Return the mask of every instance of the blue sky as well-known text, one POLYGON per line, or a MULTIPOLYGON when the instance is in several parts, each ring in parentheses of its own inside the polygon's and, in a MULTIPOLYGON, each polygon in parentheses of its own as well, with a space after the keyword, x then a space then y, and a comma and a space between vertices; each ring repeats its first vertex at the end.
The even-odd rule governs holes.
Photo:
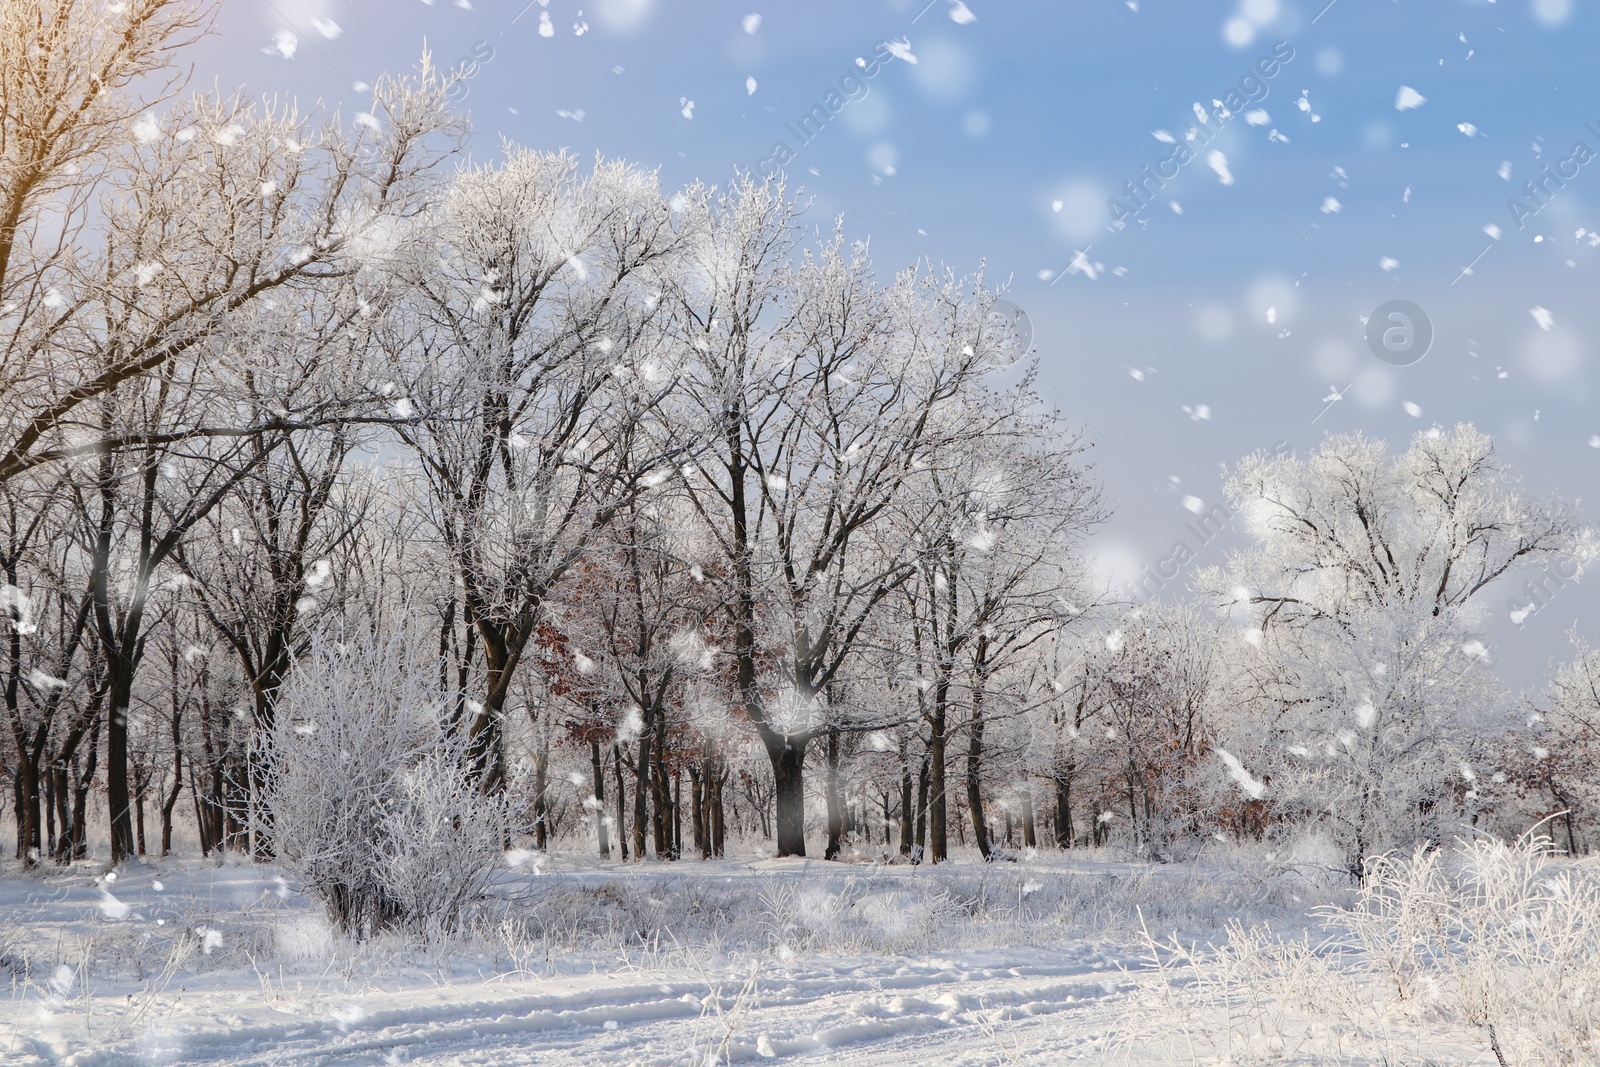
MULTIPOLYGON (((725 181, 737 168, 758 168, 782 140, 796 153, 783 169, 813 199, 812 218, 824 227, 840 212, 886 273, 923 259, 1003 282, 1034 324, 1045 398, 1090 431, 1099 475, 1117 512, 1093 545, 1107 573, 1126 574, 1167 554, 1192 516, 1183 503, 1220 497, 1220 467, 1257 448, 1313 446, 1324 432, 1366 431, 1399 446, 1417 430, 1469 419, 1495 436, 1530 490, 1577 499, 1600 489, 1599 342, 1600 164, 1574 162, 1533 201, 1522 184, 1561 169, 1578 140, 1600 153, 1600 12, 1578 0, 1030 0, 876 0, 725 4, 701 0, 470 0, 224 0, 218 32, 194 53, 195 81, 360 109, 359 83, 413 67, 425 41, 442 64, 485 56, 463 102, 474 118, 473 154, 492 159, 502 136, 532 147, 620 156, 661 170, 664 184, 725 181), (1436 334, 1426 358, 1408 367, 1387 366, 1366 349, 1362 317, 1394 298, 1421 306, 1436 334), (1106 202, 1174 152, 1200 103, 1218 133, 1119 230, 1106 202), (1224 121, 1215 105, 1263 60, 1293 53, 1248 90, 1256 99, 1224 121), (833 92, 837 109, 803 146, 790 128, 833 92), (888 40, 898 53, 858 76, 888 40)), ((1493 648, 1508 680, 1534 683, 1573 625, 1600 637, 1600 601, 1594 581, 1560 589, 1517 627, 1507 617, 1524 575, 1488 600, 1493 648)), ((1199 563, 1220 562, 1231 533, 1202 550, 1199 563)))

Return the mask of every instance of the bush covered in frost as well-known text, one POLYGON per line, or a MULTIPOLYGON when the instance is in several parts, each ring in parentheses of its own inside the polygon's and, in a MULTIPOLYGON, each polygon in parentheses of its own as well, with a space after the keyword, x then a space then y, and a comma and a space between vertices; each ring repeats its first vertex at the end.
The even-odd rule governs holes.
POLYGON ((362 939, 387 928, 429 935, 453 931, 467 905, 481 893, 498 859, 505 830, 503 806, 472 787, 465 743, 445 729, 447 704, 436 683, 436 668, 426 653, 402 638, 365 637, 347 643, 318 638, 281 691, 277 717, 268 738, 270 771, 264 799, 280 862, 325 904, 339 928, 362 939))
POLYGON ((1211 952, 1172 940, 1150 945, 1155 965, 1175 978, 1157 986, 1153 1029, 1134 1038, 1157 1038, 1201 1060, 1203 1053, 1231 1063, 1281 1062, 1293 1052, 1296 1062, 1349 1062, 1352 1047, 1381 1050, 1382 1062, 1463 1062, 1415 1053, 1448 1049, 1507 1067, 1571 1067, 1600 1061, 1600 864, 1561 857, 1549 840, 1530 833, 1512 845, 1492 838, 1466 842, 1451 852, 1421 846, 1410 854, 1391 853, 1370 860, 1363 884, 1349 907, 1323 909, 1329 937, 1284 939, 1268 927, 1229 922, 1227 943, 1211 952), (1177 981, 1176 968, 1193 967, 1193 981, 1177 981))

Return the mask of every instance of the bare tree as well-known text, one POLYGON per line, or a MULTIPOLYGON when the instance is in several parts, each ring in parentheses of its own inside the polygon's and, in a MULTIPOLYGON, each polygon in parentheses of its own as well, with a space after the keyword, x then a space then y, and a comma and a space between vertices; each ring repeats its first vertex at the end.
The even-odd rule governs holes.
MULTIPOLYGON (((1040 410, 1028 380, 1003 394, 974 393, 967 402, 972 411, 965 441, 946 461, 929 467, 898 507, 900 519, 889 535, 915 546, 915 576, 904 586, 904 615, 894 622, 909 633, 908 651, 921 682, 918 707, 928 735, 928 817, 931 860, 948 859, 946 779, 948 739, 957 731, 966 732, 965 781, 967 804, 979 850, 988 859, 992 848, 983 806, 984 745, 993 681, 1059 627, 1079 616, 1085 592, 1071 556, 1079 539, 1101 518, 1099 502, 1079 459, 1084 446, 1052 416, 1040 410)), ((1032 707, 1033 696, 1023 696, 1021 707, 1032 707)))
MULTIPOLYGON (((237 659, 252 699, 252 729, 263 738, 271 731, 278 690, 309 639, 312 624, 343 596, 346 550, 368 518, 371 481, 350 478, 346 466, 355 443, 349 428, 338 427, 325 431, 303 431, 288 435, 282 443, 255 437, 249 443, 251 475, 232 487, 227 497, 200 524, 204 531, 178 544, 173 560, 189 580, 200 610, 237 659)), ((263 818, 249 821, 256 855, 271 854, 270 829, 263 818)), ((254 759, 240 773, 252 796, 259 794, 262 765, 254 759)))
POLYGON ((319 394, 298 414, 281 406, 295 392, 271 387, 307 372, 270 339, 290 334, 305 321, 284 301, 302 289, 357 274, 376 253, 372 244, 416 209, 435 157, 421 141, 443 124, 441 82, 426 66, 418 83, 387 82, 378 90, 379 114, 348 137, 332 120, 317 131, 298 118, 200 98, 179 112, 180 129, 159 132, 135 148, 119 198, 106 205, 108 246, 95 274, 82 280, 97 316, 57 335, 54 345, 81 351, 76 365, 95 381, 118 376, 117 390, 69 391, 68 400, 35 418, 19 439, 16 470, 82 457, 79 507, 88 526, 97 631, 107 664, 107 777, 114 862, 132 853, 127 756, 127 706, 143 651, 148 596, 189 532, 305 418, 347 418, 348 409, 319 394), (31 448, 48 435, 61 439, 58 448, 31 448))
POLYGON ((93 669, 98 662, 90 594, 82 578, 82 558, 69 535, 71 493, 66 481, 58 471, 54 476, 20 479, 0 485, 0 577, 0 607, 6 620, 4 657, 0 675, 8 732, 16 760, 12 769, 18 857, 32 867, 56 847, 55 835, 44 831, 56 823, 55 812, 41 809, 47 794, 55 794, 52 774, 74 755, 99 706, 93 669))
POLYGON ((851 248, 838 236, 792 263, 798 244, 797 209, 778 182, 743 178, 708 204, 704 235, 675 295, 680 343, 691 354, 674 411, 678 426, 710 427, 708 446, 689 463, 685 483, 716 542, 725 577, 740 700, 774 767, 779 855, 804 855, 803 774, 806 746, 827 727, 827 689, 855 650, 873 613, 914 571, 909 555, 865 552, 868 530, 887 520, 887 511, 906 484, 968 434, 961 412, 965 394, 991 369, 1010 360, 1016 338, 986 316, 992 297, 953 281, 908 272, 887 288, 873 283, 865 247, 851 248))
POLYGON ((404 238, 404 222, 425 204, 440 151, 435 135, 455 132, 444 102, 448 85, 425 58, 415 81, 381 80, 371 107, 348 132, 337 117, 317 123, 280 104, 256 110, 237 101, 198 97, 176 108, 164 120, 151 113, 131 124, 140 109, 126 95, 127 84, 162 67, 174 37, 199 25, 189 4, 151 0, 102 8, 74 2, 34 0, 5 8, 39 25, 19 27, 4 77, 31 84, 8 96, 4 144, 26 158, 8 166, 4 195, 17 219, 4 229, 4 287, 23 290, 0 303, 7 355, 0 393, 7 401, 0 431, 0 481, 64 458, 206 435, 229 436, 314 422, 328 415, 320 409, 251 412, 255 426, 240 426, 239 412, 182 426, 104 425, 95 402, 143 378, 162 378, 176 362, 211 344, 223 326, 237 331, 252 310, 335 277, 349 276, 404 238), (42 214, 52 191, 71 185, 64 232, 49 229, 42 214), (104 247, 64 251, 84 235, 84 216, 93 210, 104 219, 104 247), (52 125, 74 105, 89 125, 52 125), (92 65, 69 77, 75 60, 92 65), (111 73, 94 73, 94 58, 111 73))
POLYGON ((664 272, 680 242, 679 226, 651 176, 621 163, 600 163, 585 177, 569 157, 510 149, 503 164, 463 171, 434 225, 437 256, 414 280, 414 299, 394 346, 402 356, 396 405, 414 416, 398 429, 429 491, 432 523, 458 579, 462 615, 484 657, 480 697, 461 707, 484 789, 496 793, 504 783, 503 717, 520 666, 554 589, 666 456, 617 450, 617 441, 670 385, 670 373, 652 339, 664 272))
POLYGON ((5 354, 0 373, 0 481, 29 467, 65 418, 77 406, 155 365, 80 366, 77 351, 58 344, 92 309, 92 299, 80 286, 92 246, 88 230, 100 193, 123 160, 134 119, 147 108, 174 95, 182 81, 172 68, 174 53, 205 31, 212 5, 178 0, 138 0, 114 6, 81 0, 9 0, 0 11, 0 340, 5 354))

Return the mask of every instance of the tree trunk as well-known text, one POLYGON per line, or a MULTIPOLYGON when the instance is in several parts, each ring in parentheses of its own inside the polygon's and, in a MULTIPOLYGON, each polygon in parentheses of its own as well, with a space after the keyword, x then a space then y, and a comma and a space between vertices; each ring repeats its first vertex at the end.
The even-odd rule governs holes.
POLYGON ((128 650, 115 650, 108 654, 110 681, 107 706, 107 795, 109 810, 111 861, 113 867, 133 855, 135 845, 133 830, 129 783, 128 722, 134 669, 128 650))
POLYGON ((40 863, 43 853, 41 818, 40 760, 25 750, 20 755, 20 764, 16 778, 15 789, 18 858, 22 860, 27 868, 32 869, 40 863))
POLYGON ((251 854, 257 862, 270 862, 275 854, 270 811, 261 799, 267 793, 269 768, 265 764, 266 739, 270 737, 274 722, 276 693, 282 682, 281 674, 275 671, 268 686, 258 680, 254 718, 246 756, 246 774, 249 802, 249 829, 251 854))
POLYGON ((676 860, 682 856, 682 766, 674 769, 672 789, 671 818, 671 835, 670 854, 672 859, 676 860))
POLYGON ((228 843, 229 821, 227 815, 227 801, 222 764, 222 757, 220 753, 216 760, 209 769, 208 808, 211 818, 213 834, 213 850, 219 852, 226 848, 228 843))
POLYGON ((182 749, 175 749, 172 788, 164 800, 161 811, 161 856, 165 857, 170 854, 172 845, 173 815, 183 785, 182 768, 182 749))
POLYGON ((148 772, 135 774, 134 807, 136 844, 138 855, 143 857, 148 855, 146 844, 145 799, 148 788, 148 772))
POLYGON ((844 829, 843 801, 840 793, 839 766, 840 755, 839 732, 836 726, 830 726, 827 732, 826 757, 827 763, 826 788, 827 822, 827 839, 824 859, 835 860, 841 852, 844 829))
POLYGON ((72 860, 88 858, 87 837, 87 806, 97 767, 101 718, 97 716, 91 725, 87 740, 87 748, 83 770, 74 783, 72 793, 73 805, 70 847, 72 860))
POLYGON ((1032 799, 1031 782, 1029 782, 1022 795, 1023 813, 1023 839, 1025 848, 1037 848, 1037 838, 1032 799))
POLYGON ((920 863, 926 856, 928 825, 930 782, 930 760, 926 752, 918 771, 918 778, 916 808, 915 841, 912 853, 913 863, 920 863))
POLYGON ((498 796, 504 787, 505 761, 502 722, 513 677, 527 639, 517 630, 474 616, 483 649, 486 670, 484 700, 469 724, 468 753, 473 774, 481 791, 490 796, 498 796))
POLYGON ((804 735, 772 735, 766 746, 773 769, 775 792, 777 853, 778 857, 805 856, 803 769, 807 739, 804 735))
POLYGON ((92 782, 92 771, 81 775, 73 783, 71 791, 72 808, 70 833, 67 839, 68 857, 72 860, 88 859, 87 838, 87 810, 92 782))
POLYGON ((208 856, 210 851, 210 840, 207 827, 206 815, 201 799, 201 793, 198 787, 194 763, 191 759, 189 767, 189 773, 190 793, 195 815, 197 834, 203 857, 208 856))
POLYGON ((930 736, 928 750, 928 795, 927 799, 930 861, 936 863, 948 860, 948 837, 946 791, 946 740, 944 726, 944 715, 941 710, 930 720, 930 736))
POLYGON ((709 858, 710 850, 706 822, 706 775, 703 763, 698 760, 691 763, 688 768, 691 781, 691 796, 690 809, 693 845, 702 860, 709 858))
POLYGON ((1071 808, 1071 797, 1072 775, 1059 773, 1054 777, 1056 810, 1055 815, 1055 830, 1057 846, 1062 849, 1071 849, 1074 844, 1074 831, 1071 808))
POLYGON ((973 709, 973 725, 966 735, 966 803, 973 817, 973 840, 978 841, 978 850, 985 859, 994 859, 994 844, 989 839, 989 822, 984 815, 984 803, 982 771, 984 767, 984 721, 979 716, 978 710, 973 709))
POLYGON ((547 798, 548 744, 541 744, 537 750, 534 761, 535 778, 534 789, 534 813, 535 817, 534 834, 535 849, 546 850, 548 845, 547 798))
POLYGON ((651 781, 654 792, 654 821, 653 828, 657 859, 671 859, 673 852, 674 802, 666 764, 666 724, 664 715, 658 715, 652 760, 651 781))
POLYGON ((972 688, 972 702, 966 758, 966 792, 976 843, 984 861, 993 860, 993 846, 985 814, 982 795, 982 763, 984 752, 985 713, 984 702, 986 674, 986 640, 979 638, 976 655, 980 663, 972 688))
POLYGON ((66 865, 71 863, 71 836, 70 791, 67 766, 65 760, 57 758, 49 769, 51 825, 51 851, 58 865, 66 865))
POLYGON ((709 817, 712 856, 721 858, 725 851, 725 820, 724 797, 726 784, 730 771, 724 765, 718 767, 709 780, 711 784, 711 798, 709 817))
POLYGON ((224 844, 235 851, 249 853, 248 827, 240 814, 248 812, 250 802, 248 779, 248 769, 235 764, 230 768, 225 759, 223 765, 219 768, 218 787, 222 798, 221 805, 224 823, 224 844))
POLYGON ((591 810, 596 824, 599 855, 604 859, 610 859, 610 849, 604 802, 605 798, 605 777, 599 740, 595 739, 590 741, 590 746, 594 800, 591 810))
POLYGON ((910 856, 914 840, 913 785, 909 761, 906 757, 906 753, 902 751, 902 770, 900 786, 900 800, 899 853, 904 856, 910 856))
POLYGON ((624 787, 622 755, 620 745, 613 742, 611 749, 611 756, 615 779, 617 803, 617 814, 616 819, 618 846, 621 861, 625 862, 629 859, 628 832, 626 817, 626 793, 624 787))
MULTIPOLYGON (((652 775, 651 732, 648 724, 641 734, 638 744, 638 752, 634 766, 634 801, 633 850, 635 860, 642 861, 647 855, 646 836, 647 828, 650 824, 649 811, 649 799, 652 789, 652 775)), ((657 854, 659 857, 659 842, 657 841, 657 854)))

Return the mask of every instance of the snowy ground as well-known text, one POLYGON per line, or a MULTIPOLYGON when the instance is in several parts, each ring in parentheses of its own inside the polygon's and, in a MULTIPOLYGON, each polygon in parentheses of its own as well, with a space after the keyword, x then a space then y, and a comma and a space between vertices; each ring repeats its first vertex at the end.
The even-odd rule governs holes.
MULTIPOLYGON (((1336 893, 1252 855, 1156 868, 1082 853, 987 866, 966 860, 937 869, 761 859, 625 867, 567 855, 507 869, 497 884, 495 905, 456 944, 431 950, 384 939, 358 946, 331 935, 319 911, 270 869, 241 863, 169 862, 126 868, 111 882, 87 867, 25 879, 14 867, 0 886, 0 972, 11 993, 0 1017, 0 1064, 684 1064, 797 1060, 857 1064, 1162 1063, 1257 1062, 1217 1043, 1211 1021, 1173 1004, 1194 976, 1182 960, 1156 970, 1139 923, 1188 943, 1220 939, 1224 920, 1236 917, 1288 931, 1307 926, 1306 908, 1336 893)), ((1373 1047, 1371 1056, 1352 1045, 1350 1057, 1330 1060, 1283 1049, 1287 1062, 1422 1062, 1440 1049, 1373 1047)), ((1451 1039, 1443 1063, 1493 1062, 1451 1039)), ((1272 1040, 1252 1042, 1271 1061, 1272 1040)))

